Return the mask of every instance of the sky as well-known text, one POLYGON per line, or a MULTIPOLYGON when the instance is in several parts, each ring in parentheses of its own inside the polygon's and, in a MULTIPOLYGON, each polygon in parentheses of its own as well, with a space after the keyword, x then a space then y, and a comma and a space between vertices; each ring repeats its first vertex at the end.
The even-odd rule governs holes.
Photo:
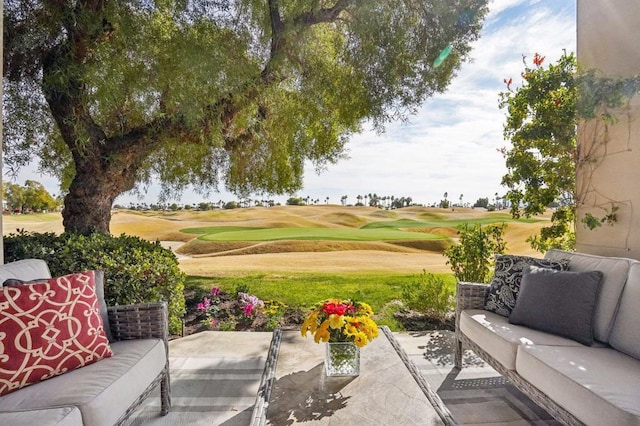
MULTIPOLYGON (((378 134, 365 124, 363 133, 353 135, 347 146, 347 158, 327 167, 319 176, 310 163, 305 169, 304 188, 298 193, 267 197, 283 203, 290 196, 310 197, 324 203, 329 196, 329 204, 340 204, 341 197, 346 195, 348 204, 356 204, 356 196, 375 193, 380 196, 411 197, 414 203, 429 205, 441 201, 446 191, 449 200, 456 202, 473 203, 483 196, 493 200, 495 192, 502 196, 507 190, 499 184, 506 171, 503 155, 497 150, 510 145, 502 136, 506 113, 498 107, 498 94, 506 89, 503 79, 512 78, 516 87, 520 84, 524 54, 530 62, 536 52, 546 57, 545 65, 558 59, 564 51, 576 52, 576 0, 491 0, 480 39, 474 43, 469 62, 465 62, 445 93, 429 98, 407 122, 389 124, 383 134, 378 134)), ((169 200, 181 204, 198 203, 202 201, 237 200, 236 196, 223 191, 205 197, 195 192, 186 191, 180 199, 169 200)), ((116 199, 115 203, 127 206, 131 203, 157 203, 159 189, 153 184, 142 198, 135 194, 124 194, 116 199)), ((35 176, 32 170, 22 170, 17 182, 22 184, 27 178, 39 181, 53 194, 59 193, 57 182, 45 176, 35 176)), ((267 196, 254 196, 261 200, 267 196)))

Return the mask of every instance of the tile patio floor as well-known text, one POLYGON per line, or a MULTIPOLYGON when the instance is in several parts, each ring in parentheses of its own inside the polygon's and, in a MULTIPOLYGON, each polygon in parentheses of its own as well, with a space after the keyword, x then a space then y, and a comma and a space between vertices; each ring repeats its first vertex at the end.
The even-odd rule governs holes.
MULTIPOLYGON (((271 333, 257 332, 211 332, 199 333, 171 341, 170 346, 172 394, 172 411, 165 417, 159 417, 159 397, 151 396, 127 425, 251 425, 254 406, 271 339, 271 333)), ((393 333, 396 339, 434 391, 438 394, 452 414, 456 422, 463 425, 558 425, 544 410, 538 407, 471 352, 467 351, 464 357, 464 368, 460 372, 453 367, 453 333, 448 331, 393 333)))

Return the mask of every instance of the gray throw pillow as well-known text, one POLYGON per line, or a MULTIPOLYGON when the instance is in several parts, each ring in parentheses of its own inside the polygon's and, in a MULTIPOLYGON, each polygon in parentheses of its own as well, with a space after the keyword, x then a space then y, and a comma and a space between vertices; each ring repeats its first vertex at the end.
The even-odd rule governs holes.
POLYGON ((601 271, 574 272, 570 271, 559 271, 531 266, 527 266, 524 270, 517 302, 509 318, 510 323, 520 325, 569 338, 590 347, 593 343, 593 331, 594 313, 603 275, 601 271))
POLYGON ((532 257, 515 255, 497 255, 495 263, 495 272, 486 296, 484 309, 506 317, 509 317, 515 305, 519 293, 523 270, 526 266, 530 265, 560 270, 568 270, 569 259, 553 260, 541 259, 532 257))
POLYGON ((100 316, 102 317, 103 321, 103 325, 105 333, 110 343, 114 341, 114 339, 110 327, 109 319, 108 318, 107 307, 104 295, 104 272, 101 270, 95 270, 95 278, 96 292, 99 305, 100 316))

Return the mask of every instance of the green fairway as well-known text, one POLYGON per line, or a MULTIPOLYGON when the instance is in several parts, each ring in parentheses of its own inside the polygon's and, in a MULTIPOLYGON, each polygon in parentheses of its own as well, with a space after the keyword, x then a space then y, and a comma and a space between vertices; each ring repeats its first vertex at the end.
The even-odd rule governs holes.
POLYGON ((219 231, 202 235, 199 239, 206 241, 266 241, 289 240, 329 240, 352 241, 376 241, 421 240, 446 239, 446 237, 432 234, 402 231, 391 228, 358 229, 348 228, 268 228, 264 229, 258 228, 242 228, 241 230, 233 229, 226 231, 219 231))
POLYGON ((214 234, 226 232, 265 229, 258 227, 254 228, 250 227, 234 226, 210 226, 206 227, 201 227, 181 229, 180 232, 191 234, 214 234))
POLYGON ((540 222, 540 219, 528 218, 515 219, 505 215, 505 217, 495 217, 497 216, 483 218, 451 220, 444 219, 440 219, 425 221, 419 221, 411 219, 403 219, 392 221, 385 221, 375 222, 365 225, 360 229, 373 229, 390 228, 394 229, 405 228, 421 228, 444 227, 450 227, 455 228, 466 223, 470 225, 478 224, 482 225, 506 223, 516 222, 523 223, 533 223, 540 222))

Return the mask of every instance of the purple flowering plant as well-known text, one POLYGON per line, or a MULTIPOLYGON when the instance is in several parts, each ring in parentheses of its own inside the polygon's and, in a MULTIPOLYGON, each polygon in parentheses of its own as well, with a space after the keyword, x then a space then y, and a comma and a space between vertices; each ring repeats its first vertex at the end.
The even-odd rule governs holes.
POLYGON ((243 291, 237 291, 233 295, 222 290, 217 287, 213 287, 208 295, 205 295, 200 303, 198 303, 197 308, 204 317, 203 322, 214 329, 225 330, 235 330, 239 324, 250 325, 264 306, 264 302, 256 296, 243 291))

